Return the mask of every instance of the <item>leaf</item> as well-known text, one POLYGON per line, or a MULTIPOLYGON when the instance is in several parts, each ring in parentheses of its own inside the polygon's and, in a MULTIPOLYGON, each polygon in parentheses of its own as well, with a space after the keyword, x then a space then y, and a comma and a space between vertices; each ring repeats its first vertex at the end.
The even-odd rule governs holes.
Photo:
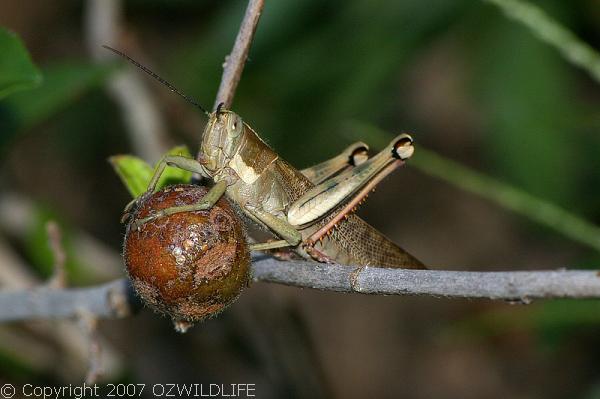
POLYGON ((0 100, 12 93, 32 88, 40 84, 42 80, 42 75, 35 65, 33 64, 29 55, 21 40, 13 33, 0 27, 0 54, 3 54, 0 58, 0 100))
MULTIPOLYGON (((109 158, 109 160, 113 167, 132 196, 136 198, 145 192, 158 165, 153 169, 148 163, 138 157, 130 155, 117 155, 109 158)), ((162 174, 157 185, 158 190, 168 185, 180 183, 189 183, 193 173, 174 167, 167 167, 162 174)), ((171 149, 167 154, 170 155, 180 155, 186 157, 191 158, 191 154, 189 150, 186 146, 179 146, 171 149)))
POLYGON ((109 161, 112 165, 115 171, 134 199, 144 193, 152 176, 153 170, 150 165, 143 160, 135 156, 129 155, 117 155, 109 158, 109 161))

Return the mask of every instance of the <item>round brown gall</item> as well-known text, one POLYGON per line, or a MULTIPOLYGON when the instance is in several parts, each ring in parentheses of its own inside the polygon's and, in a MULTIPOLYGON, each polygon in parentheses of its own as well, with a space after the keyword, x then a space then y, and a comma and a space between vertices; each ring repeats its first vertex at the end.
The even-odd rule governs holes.
POLYGON ((248 284, 250 269, 250 256, 243 224, 227 200, 223 197, 209 210, 177 213, 157 218, 142 225, 137 229, 133 228, 131 222, 148 216, 164 208, 198 203, 208 191, 207 187, 180 184, 167 187, 138 203, 127 228, 124 245, 124 255, 126 267, 134 288, 147 306, 160 313, 170 316, 179 330, 183 331, 193 323, 215 315, 233 302, 248 284))

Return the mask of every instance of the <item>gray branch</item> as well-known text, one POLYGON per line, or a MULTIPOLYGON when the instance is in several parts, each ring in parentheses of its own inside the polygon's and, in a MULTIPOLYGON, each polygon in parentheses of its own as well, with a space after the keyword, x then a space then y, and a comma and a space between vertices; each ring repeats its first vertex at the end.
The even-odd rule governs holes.
POLYGON ((264 4, 264 0, 249 0, 247 8, 233 47, 231 53, 227 56, 225 60, 223 73, 213 109, 216 109, 219 104, 223 103, 225 108, 230 108, 248 56, 249 51, 264 4))
POLYGON ((294 261, 282 262, 267 257, 254 259, 253 270, 255 280, 331 291, 386 295, 423 295, 448 298, 484 298, 497 300, 518 301, 526 303, 533 299, 549 298, 600 298, 600 271, 562 270, 493 272, 484 272, 394 269, 369 266, 365 267, 353 267, 304 261, 294 261))
POLYGON ((139 306, 128 279, 118 279, 106 284, 84 288, 54 289, 42 285, 36 288, 21 290, 6 290, 0 291, 0 321, 8 321, 46 319, 55 319, 79 317, 83 313, 92 315, 101 318, 121 318, 129 315, 139 306))
MULTIPOLYGON (((389 269, 374 267, 352 267, 335 264, 324 264, 307 261, 279 261, 263 255, 253 257, 252 273, 255 281, 271 282, 292 286, 339 292, 386 295, 423 295, 446 298, 481 298, 528 303, 534 299, 569 298, 600 298, 600 271, 564 270, 499 272, 481 272, 389 269)), ((77 317, 83 311, 102 318, 112 318, 125 317, 140 306, 127 279, 121 279, 96 287, 55 290, 46 288, 0 292, 0 321, 7 321, 77 317)))

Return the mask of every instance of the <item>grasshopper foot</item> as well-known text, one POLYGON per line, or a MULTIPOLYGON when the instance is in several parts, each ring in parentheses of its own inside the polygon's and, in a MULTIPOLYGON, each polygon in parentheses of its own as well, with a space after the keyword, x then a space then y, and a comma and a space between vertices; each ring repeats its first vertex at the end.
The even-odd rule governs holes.
POLYGON ((251 251, 261 251, 268 254, 281 261, 288 261, 295 258, 295 253, 289 249, 289 243, 284 240, 268 240, 267 242, 261 243, 254 243, 249 246, 251 251))
POLYGON ((274 249, 266 251, 272 256, 278 260, 281 261, 289 261, 298 257, 292 250, 284 248, 280 248, 278 249, 274 249))
POLYGON ((139 231, 143 225, 152 221, 164 215, 160 212, 154 214, 144 218, 134 220, 131 224, 131 229, 139 231))
POLYGON ((311 258, 321 263, 333 264, 336 263, 334 260, 327 255, 321 251, 317 249, 311 244, 306 244, 304 248, 307 254, 308 254, 312 257, 311 258))
POLYGON ((153 194, 151 192, 147 192, 133 199, 125 206, 120 222, 125 224, 135 212, 136 208, 148 198, 153 194))
POLYGON ((135 198, 129 202, 125 207, 122 215, 120 221, 124 225, 130 218, 132 216, 133 210, 137 204, 138 203, 137 198, 135 198))
POLYGON ((122 224, 123 224, 127 223, 130 217, 131 217, 131 213, 127 212, 124 212, 121 217, 120 222, 122 224))

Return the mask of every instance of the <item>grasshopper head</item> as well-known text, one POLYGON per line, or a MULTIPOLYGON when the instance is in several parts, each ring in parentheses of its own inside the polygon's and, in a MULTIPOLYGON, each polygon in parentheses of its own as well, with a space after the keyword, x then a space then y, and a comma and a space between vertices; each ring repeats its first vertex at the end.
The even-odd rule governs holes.
POLYGON ((232 111, 219 109, 209 115, 209 120, 204 131, 201 147, 201 151, 205 157, 205 169, 212 175, 219 170, 226 166, 240 149, 242 143, 244 127, 244 123, 241 117, 232 111))

